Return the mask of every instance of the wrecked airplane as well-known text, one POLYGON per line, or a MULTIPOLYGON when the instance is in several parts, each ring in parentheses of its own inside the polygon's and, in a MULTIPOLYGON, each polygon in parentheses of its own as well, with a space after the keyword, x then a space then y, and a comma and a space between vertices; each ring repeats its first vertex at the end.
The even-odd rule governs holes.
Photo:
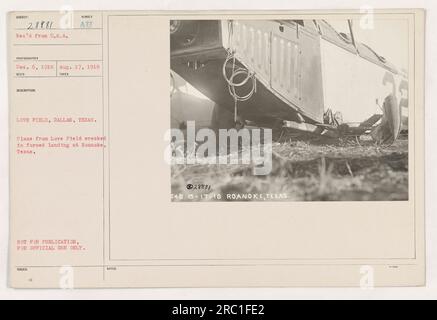
POLYGON ((198 119, 205 126, 220 128, 254 126, 302 132, 333 137, 370 135, 379 144, 389 144, 396 140, 400 133, 408 131, 408 79, 406 71, 401 70, 355 36, 353 20, 344 20, 347 31, 340 32, 325 20, 173 20, 170 24, 172 103, 172 126, 183 127, 187 121, 198 119), (189 96, 176 90, 186 81, 208 100, 200 101, 190 96, 187 104, 182 103, 189 96), (186 111, 189 104, 192 111, 186 111))

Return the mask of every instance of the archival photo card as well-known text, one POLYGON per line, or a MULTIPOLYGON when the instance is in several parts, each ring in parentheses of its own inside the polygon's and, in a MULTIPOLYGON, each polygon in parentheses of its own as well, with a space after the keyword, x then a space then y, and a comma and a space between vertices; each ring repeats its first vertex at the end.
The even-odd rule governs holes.
POLYGON ((18 288, 256 287, 349 287, 422 286, 425 282, 424 197, 424 61, 425 12, 419 9, 356 10, 163 12, 157 11, 71 11, 11 12, 8 16, 8 42, 10 137, 10 204, 9 285, 18 288))

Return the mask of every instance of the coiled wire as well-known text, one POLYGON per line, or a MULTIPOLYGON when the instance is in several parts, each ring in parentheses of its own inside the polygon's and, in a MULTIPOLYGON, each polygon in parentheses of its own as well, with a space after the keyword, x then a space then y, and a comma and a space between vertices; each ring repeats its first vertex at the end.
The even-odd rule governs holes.
POLYGON ((223 65, 223 76, 228 86, 229 93, 233 97, 234 101, 234 119, 237 123, 238 115, 238 102, 242 101, 246 101, 250 99, 256 91, 256 87, 257 85, 255 73, 244 67, 240 67, 236 68, 236 62, 235 53, 232 49, 233 41, 233 23, 231 19, 228 24, 228 43, 227 56, 223 65), (241 87, 247 84, 250 80, 252 85, 248 93, 243 95, 237 93, 237 88, 241 87), (230 75, 228 77, 227 70, 228 64, 232 61, 232 70, 230 75), (236 77, 245 75, 244 79, 240 82, 236 82, 236 77))
POLYGON ((240 67, 236 68, 236 61, 235 54, 229 50, 227 57, 223 65, 223 75, 228 85, 228 89, 231 96, 237 101, 246 101, 250 99, 256 91, 256 78, 254 73, 244 67, 240 67), (248 93, 244 95, 238 94, 236 88, 246 85, 250 80, 252 85, 248 93), (226 71, 228 65, 231 60, 232 62, 232 70, 229 76, 226 71), (239 82, 236 82, 236 76, 245 76, 243 80, 239 82))

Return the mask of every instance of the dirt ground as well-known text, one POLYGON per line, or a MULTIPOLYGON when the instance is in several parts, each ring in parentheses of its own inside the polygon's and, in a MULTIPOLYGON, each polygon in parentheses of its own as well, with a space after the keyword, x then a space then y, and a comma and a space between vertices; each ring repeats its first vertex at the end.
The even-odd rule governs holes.
POLYGON ((291 139, 287 141, 278 142, 273 144, 273 161, 272 172, 267 176, 253 176, 251 165, 172 165, 172 194, 180 197, 172 200, 189 201, 209 201, 214 200, 245 201, 249 200, 264 201, 379 201, 408 200, 408 140, 404 139, 397 140, 393 145, 385 147, 378 147, 371 141, 357 141, 353 139, 338 141, 322 141, 315 139, 306 141, 291 139), (189 189, 188 185, 197 185, 210 187, 197 190, 189 189))

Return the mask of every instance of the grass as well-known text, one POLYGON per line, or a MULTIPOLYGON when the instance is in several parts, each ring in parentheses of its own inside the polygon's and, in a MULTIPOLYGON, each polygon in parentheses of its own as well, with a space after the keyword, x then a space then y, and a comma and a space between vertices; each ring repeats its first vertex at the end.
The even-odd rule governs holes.
POLYGON ((262 201, 375 201, 408 200, 408 140, 399 140, 389 147, 382 148, 375 146, 372 142, 338 141, 329 143, 325 141, 312 140, 308 141, 287 141, 273 144, 273 161, 272 172, 267 176, 253 176, 251 165, 172 165, 172 194, 179 195, 181 201, 204 201, 219 200, 242 201, 258 196, 255 200, 262 201), (209 185, 211 190, 187 190, 187 184, 200 185, 209 185), (219 194, 221 198, 217 199, 219 194))

